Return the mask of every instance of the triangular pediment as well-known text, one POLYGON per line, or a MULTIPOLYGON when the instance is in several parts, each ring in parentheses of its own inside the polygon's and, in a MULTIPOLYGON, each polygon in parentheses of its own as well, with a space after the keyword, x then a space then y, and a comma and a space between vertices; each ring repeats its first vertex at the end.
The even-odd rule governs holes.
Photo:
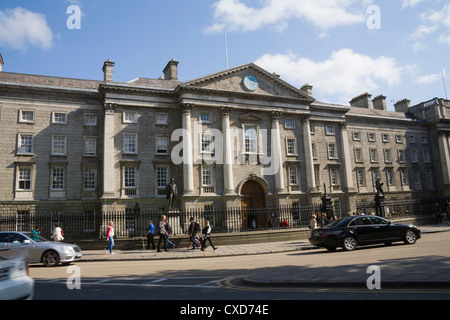
POLYGON ((240 117, 240 120, 246 122, 258 122, 262 121, 262 118, 259 116, 253 113, 248 113, 240 117))
POLYGON ((229 93, 243 95, 253 95, 263 97, 269 97, 283 99, 292 99, 299 100, 307 104, 312 103, 314 99, 301 90, 296 88, 284 81, 278 76, 270 73, 255 64, 251 63, 246 65, 227 70, 183 83, 180 87, 189 90, 207 91, 212 94, 225 93, 229 93), (245 82, 245 78, 250 76, 258 85, 252 88, 246 87, 245 82))

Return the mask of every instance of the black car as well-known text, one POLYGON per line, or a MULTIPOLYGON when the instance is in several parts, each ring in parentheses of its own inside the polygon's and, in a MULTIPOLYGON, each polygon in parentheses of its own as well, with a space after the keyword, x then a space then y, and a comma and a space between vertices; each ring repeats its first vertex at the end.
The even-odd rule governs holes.
POLYGON ((312 231, 309 241, 313 245, 325 248, 333 252, 337 247, 341 247, 347 251, 353 250, 358 246, 382 243, 388 245, 393 242, 402 241, 406 244, 414 244, 421 236, 421 232, 416 226, 408 224, 393 223, 383 218, 372 215, 362 215, 358 216, 351 216, 335 220, 321 228, 312 231))

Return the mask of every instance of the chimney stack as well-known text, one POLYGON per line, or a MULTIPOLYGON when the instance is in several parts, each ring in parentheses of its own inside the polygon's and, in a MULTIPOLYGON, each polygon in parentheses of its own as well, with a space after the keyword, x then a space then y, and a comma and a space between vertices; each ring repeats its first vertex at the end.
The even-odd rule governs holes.
POLYGON ((364 108, 369 109, 373 108, 372 107, 371 95, 366 92, 366 93, 360 95, 354 98, 350 101, 350 105, 354 107, 364 108))
POLYGON ((2 70, 2 66, 3 68, 4 63, 1 53, 0 54, 0 73, 2 70))
POLYGON ((179 62, 178 62, 173 59, 167 64, 167 65, 163 71, 165 80, 178 80, 178 72, 177 70, 179 62))
POLYGON ((410 103, 411 101, 405 98, 405 99, 400 100, 394 104, 395 110, 397 112, 403 113, 407 113, 408 112, 410 107, 410 103))
POLYGON ((310 84, 307 84, 303 85, 300 89, 300 91, 304 92, 306 95, 307 93, 307 95, 312 97, 312 92, 313 86, 309 85, 310 84))
POLYGON ((104 82, 113 82, 113 70, 115 65, 116 64, 109 59, 107 60, 109 61, 105 61, 103 66, 104 78, 104 82))
POLYGON ((380 95, 376 97, 372 100, 373 105, 373 109, 380 110, 387 110, 386 101, 386 97, 382 95, 380 95))

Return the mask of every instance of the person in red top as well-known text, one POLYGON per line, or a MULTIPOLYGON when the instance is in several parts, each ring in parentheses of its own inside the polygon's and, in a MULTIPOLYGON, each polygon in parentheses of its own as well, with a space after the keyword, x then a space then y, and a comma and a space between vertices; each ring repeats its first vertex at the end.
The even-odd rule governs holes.
POLYGON ((287 220, 286 221, 285 217, 281 223, 281 228, 289 228, 289 224, 287 220))
POLYGON ((107 241, 109 241, 109 245, 105 250, 106 252, 108 249, 110 254, 114 254, 112 251, 112 249, 114 245, 114 230, 113 223, 112 220, 109 224, 107 234, 107 241))

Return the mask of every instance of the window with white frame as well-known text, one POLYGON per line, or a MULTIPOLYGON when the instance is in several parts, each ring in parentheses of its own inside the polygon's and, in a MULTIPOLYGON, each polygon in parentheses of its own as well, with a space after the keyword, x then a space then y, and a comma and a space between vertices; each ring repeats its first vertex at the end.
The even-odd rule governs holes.
POLYGON ((326 128, 326 134, 329 135, 333 135, 335 134, 334 127, 333 125, 327 125, 326 128))
POLYGON ((169 184, 169 168, 168 166, 164 166, 158 165, 156 168, 156 185, 157 189, 159 189, 163 191, 165 191, 166 186, 169 184))
POLYGON ((214 136, 208 133, 202 133, 201 136, 201 152, 204 153, 213 153, 214 151, 214 136))
POLYGON ((395 135, 396 139, 396 143, 403 143, 403 136, 399 134, 397 134, 395 135))
POLYGON ((387 181, 389 186, 394 186, 395 184, 394 176, 394 172, 392 168, 388 168, 386 169, 386 173, 387 181))
POLYGON ((214 183, 213 171, 213 167, 212 165, 208 165, 204 164, 201 166, 202 172, 202 186, 207 187, 212 187, 214 183))
POLYGON ((123 147, 123 152, 127 154, 137 154, 137 134, 124 134, 123 138, 124 142, 123 147))
POLYGON ((330 168, 330 181, 332 186, 338 186, 339 184, 339 172, 338 168, 330 168))
POLYGON ((200 121, 203 123, 211 123, 212 121, 212 119, 211 112, 206 112, 202 111, 201 113, 200 111, 200 121))
POLYGON ((331 159, 335 159, 337 158, 336 147, 335 143, 328 143, 328 158, 331 159))
POLYGON ((356 141, 360 141, 361 139, 360 133, 359 131, 355 131, 354 133, 353 131, 353 140, 356 141))
POLYGON ((406 161, 405 156, 405 151, 401 149, 399 149, 398 152, 398 162, 400 163, 404 163, 406 161))
POLYGON ((168 114, 166 113, 156 113, 155 115, 156 121, 156 125, 168 125, 168 114))
POLYGON ((157 136, 156 137, 156 154, 168 154, 169 150, 168 149, 168 138, 167 136, 159 135, 157 136))
POLYGON ((56 191, 60 191, 64 190, 65 186, 65 168, 60 168, 56 167, 51 169, 51 190, 56 191))
POLYGON ((137 167, 133 166, 125 166, 124 169, 124 188, 127 189, 136 189, 137 187, 137 167))
POLYGON ((18 144, 17 153, 22 155, 33 154, 33 144, 34 138, 32 134, 20 133, 18 136, 18 144))
POLYGON ((291 119, 285 119, 285 129, 295 129, 294 121, 291 119))
POLYGON ((93 168, 85 168, 84 171, 84 190, 88 191, 92 191, 96 190, 97 180, 97 169, 93 168))
POLYGON ((368 132, 368 141, 373 142, 377 141, 376 140, 376 136, 375 133, 370 132, 369 134, 368 132))
POLYGON ((412 143, 416 143, 416 137, 414 135, 410 135, 409 138, 409 142, 412 143))
POLYGON ((378 162, 377 151, 376 149, 370 149, 369 151, 370 161, 373 162, 378 162))
POLYGON ((362 154, 362 150, 359 148, 355 148, 355 162, 363 162, 362 154))
POLYGON ((311 145, 312 155, 313 159, 317 158, 316 145, 316 143, 311 143, 311 145))
POLYGON ((297 153, 296 143, 296 139, 294 138, 288 138, 287 137, 286 142, 287 155, 296 155, 297 153))
POLYGON ((293 186, 297 186, 299 185, 298 170, 298 166, 294 165, 288 166, 289 184, 293 186))
POLYGON ((428 150, 424 150, 423 153, 423 158, 425 163, 430 163, 431 161, 430 152, 428 150))
POLYGON ((17 179, 18 181, 18 185, 17 189, 23 191, 30 191, 31 189, 32 167, 24 167, 20 166, 19 168, 18 166, 18 175, 17 179))
POLYGON ((20 110, 19 119, 21 123, 34 123, 35 121, 35 111, 33 110, 20 110))
POLYGON ((245 152, 248 153, 256 153, 258 152, 257 131, 257 127, 252 125, 245 125, 244 128, 245 137, 244 135, 245 142, 245 152))
POLYGON ((53 112, 52 115, 52 123, 55 124, 67 124, 67 115, 66 113, 58 112, 53 112))
POLYGON ((85 113, 84 118, 85 127, 86 126, 97 126, 98 115, 95 113, 85 113))
POLYGON ((428 186, 431 186, 433 183, 433 174, 431 169, 426 169, 425 172, 426 181, 428 186))
POLYGON ((408 184, 407 172, 406 169, 402 169, 398 170, 400 171, 400 176, 401 184, 404 186, 408 184))
POLYGON ((87 156, 96 156, 97 154, 97 137, 84 137, 84 155, 87 156))
POLYGON ((51 148, 52 155, 61 156, 65 156, 66 154, 66 147, 67 137, 63 135, 54 135, 52 138, 52 150, 51 148))
POLYGON ((391 151, 390 149, 384 149, 385 162, 387 163, 391 163, 392 162, 392 158, 391 151))
POLYGON ((133 124, 137 123, 138 115, 136 111, 124 111, 123 114, 123 123, 133 124))
POLYGON ((357 178, 358 186, 360 187, 365 186, 365 176, 364 169, 358 169, 357 172, 357 178))
POLYGON ((383 133, 382 136, 382 142, 387 143, 390 141, 389 136, 389 134, 387 134, 383 133))

